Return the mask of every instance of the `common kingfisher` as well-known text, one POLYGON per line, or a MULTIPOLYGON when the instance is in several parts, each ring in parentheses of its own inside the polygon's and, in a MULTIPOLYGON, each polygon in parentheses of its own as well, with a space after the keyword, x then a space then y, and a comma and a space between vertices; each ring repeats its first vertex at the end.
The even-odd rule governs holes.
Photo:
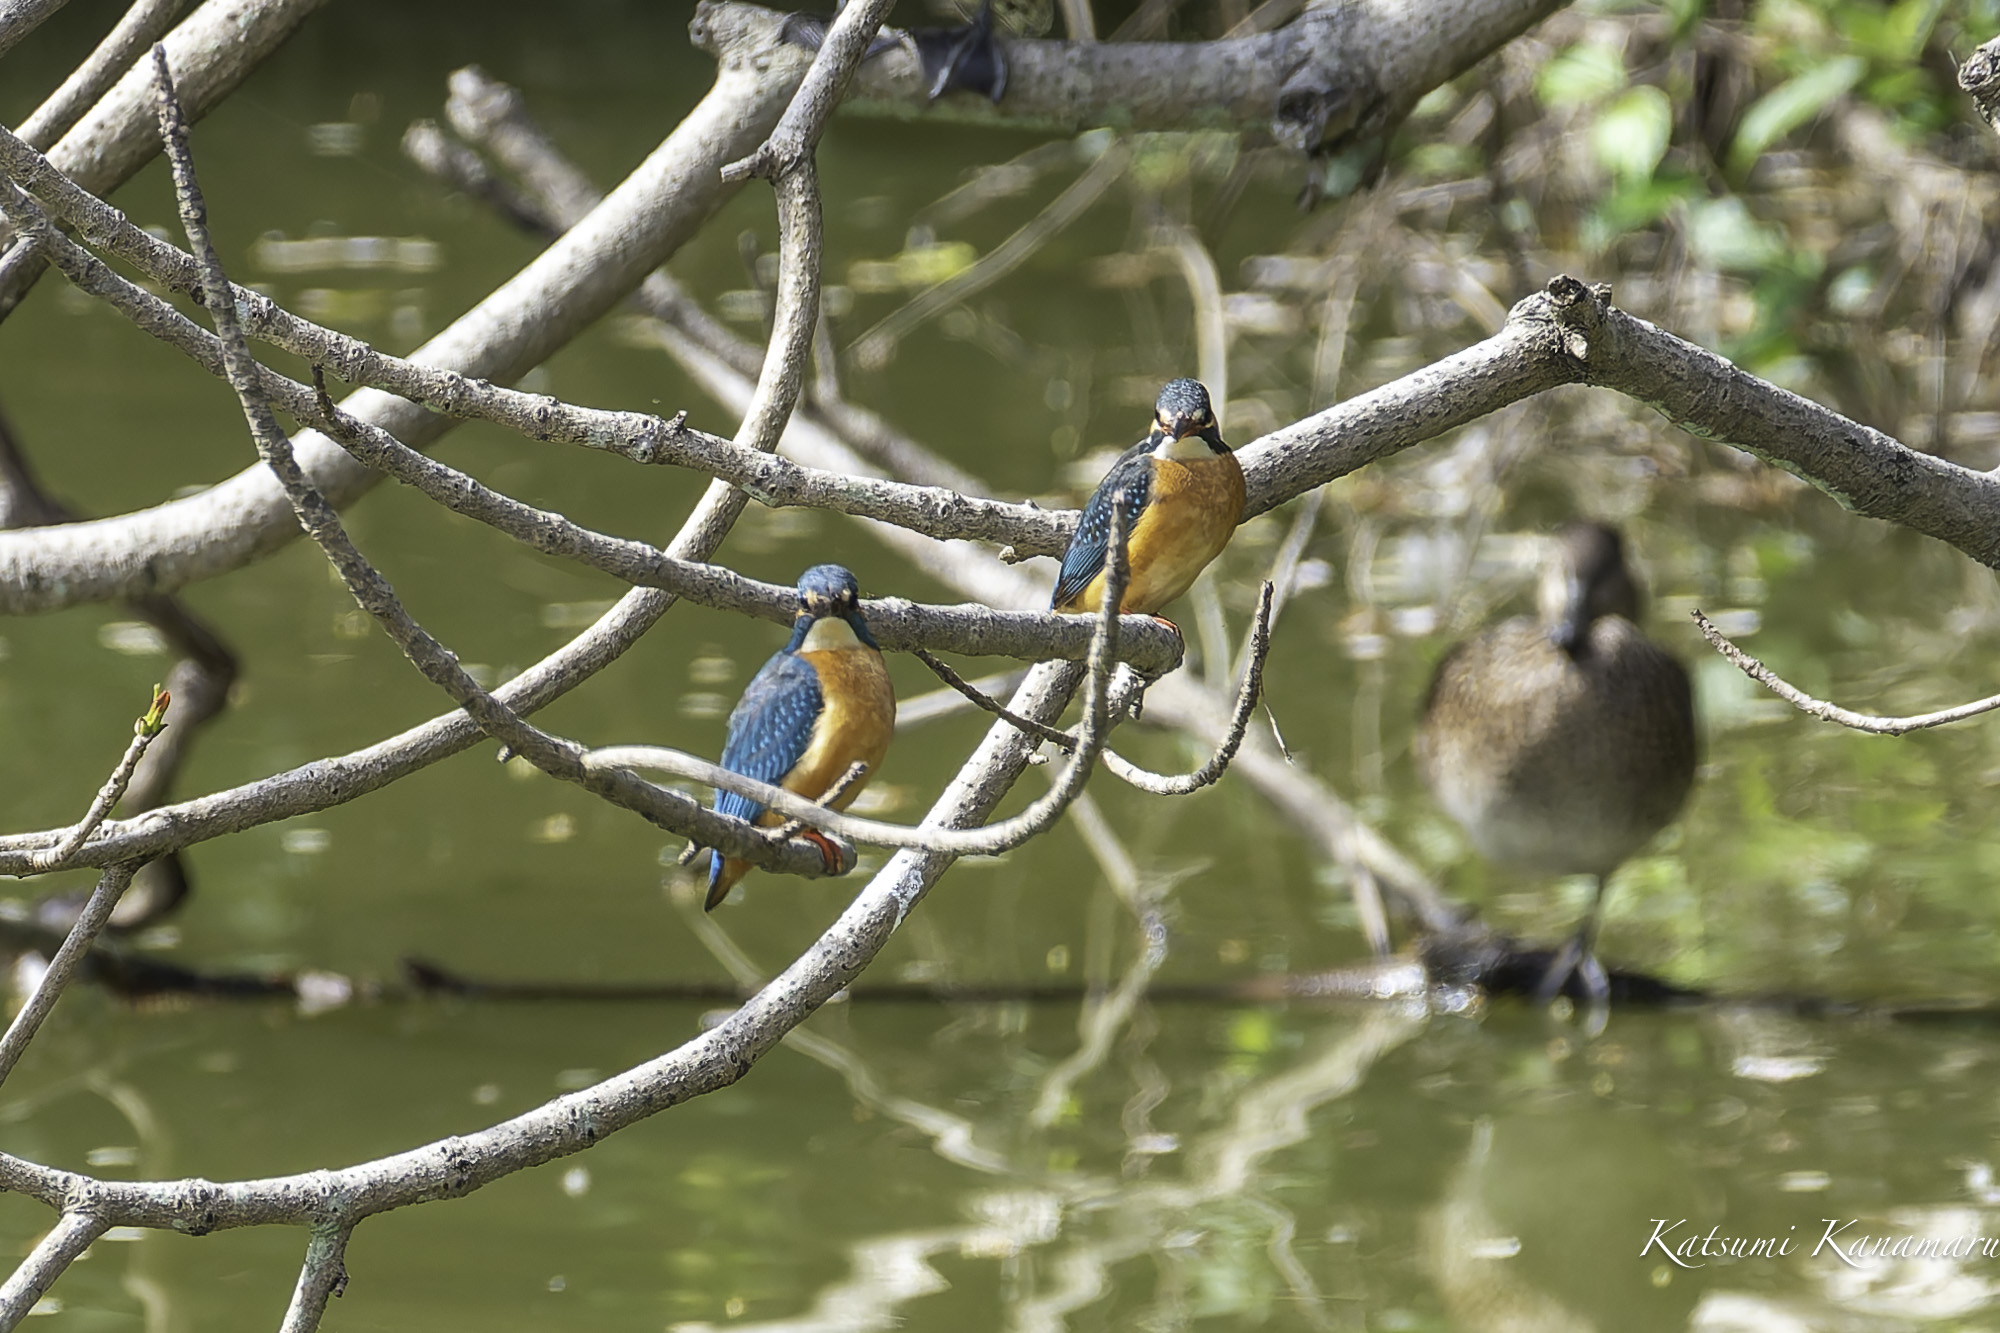
POLYGON ((1592 902, 1577 932, 1558 952, 1536 991, 1539 1000, 1554 998, 1575 975, 1581 996, 1599 1002, 1608 996, 1608 980, 1592 952, 1607 876, 1676 817, 1690 792, 1698 755, 1690 678, 1680 664, 1639 630, 1641 592, 1626 565, 1620 535, 1606 526, 1578 523, 1565 528, 1540 588, 1540 619, 1512 618, 1452 648, 1440 662, 1424 702, 1415 748, 1420 771, 1438 801, 1488 859, 1544 875, 1589 874, 1594 880, 1592 902))
POLYGON ((1091 614, 1099 609, 1114 495, 1122 490, 1126 496, 1129 582, 1120 604, 1121 613, 1153 614, 1182 595, 1228 543, 1242 517, 1246 499, 1245 479, 1236 457, 1222 439, 1206 387, 1192 378, 1169 381, 1158 397, 1152 432, 1116 459, 1086 505, 1066 551, 1051 599, 1052 611, 1091 614))
MULTIPOLYGON (((896 702, 883 656, 858 605, 858 584, 842 565, 824 564, 807 569, 797 582, 798 606, 790 641, 761 668, 730 715, 720 766, 817 801, 858 761, 867 766, 861 777, 831 802, 831 809, 846 809, 881 765, 895 728, 896 702)), ((749 868, 749 862, 712 852, 705 909, 713 910, 749 868)), ((783 818, 750 797, 717 789, 712 807, 718 812, 765 825, 782 824, 783 818)), ((818 842, 833 862, 829 843, 810 829, 803 835, 818 842)))

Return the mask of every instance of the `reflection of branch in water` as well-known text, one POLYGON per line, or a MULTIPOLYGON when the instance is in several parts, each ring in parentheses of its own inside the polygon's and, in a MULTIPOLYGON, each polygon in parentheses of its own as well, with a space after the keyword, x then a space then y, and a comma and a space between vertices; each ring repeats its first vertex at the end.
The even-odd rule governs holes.
MULTIPOLYGON (((795 1317, 727 1326, 735 1333, 865 1333, 899 1327, 898 1306, 945 1288, 929 1260, 954 1248, 961 1257, 1006 1260, 1058 1240, 1066 1219, 1073 1231, 1087 1225, 1103 1239, 1078 1240, 1034 1266, 1052 1275, 1049 1285, 1011 1301, 1007 1325, 1024 1333, 1062 1333, 1067 1315, 1091 1305, 1111 1289, 1112 1268, 1157 1248, 1199 1208, 1245 1192, 1247 1171, 1270 1153, 1305 1139, 1311 1110, 1358 1087, 1373 1063, 1422 1028, 1421 1012, 1379 1006, 1359 1013, 1356 1025, 1317 1058, 1247 1089, 1228 1123, 1204 1136, 1194 1156, 1200 1167, 1185 1184, 1123 1183, 1084 1174, 1070 1175, 1052 1190, 983 1193, 969 1199, 975 1224, 871 1237, 851 1245, 849 1276, 821 1290, 809 1310, 795 1317), (1241 1141, 1242 1151, 1214 1150, 1216 1142, 1241 1141)), ((1271 1245, 1288 1247, 1287 1215, 1258 1199, 1253 1202, 1260 1215, 1272 1221, 1271 1245)), ((715 1324, 675 1324, 675 1333, 714 1333, 715 1324)), ((1301 1269, 1294 1291, 1317 1295, 1301 1269)))
POLYGON ((1123 176, 1130 159, 1130 150, 1115 140, 1059 195, 1034 218, 991 251, 951 277, 925 290, 861 335, 851 347, 858 362, 865 367, 880 367, 893 356, 897 343, 933 317, 971 297, 1015 269, 1079 217, 1123 176))
POLYGON ((1078 1016, 1079 1048, 1048 1072, 1027 1122, 1038 1129, 1053 1125, 1061 1116, 1075 1084, 1103 1064, 1117 1036, 1143 999, 1147 986, 1167 957, 1167 933, 1157 905, 1164 888, 1149 896, 1137 876, 1135 862, 1093 802, 1085 819, 1080 809, 1078 823, 1094 856, 1119 895, 1138 919, 1140 949, 1114 991, 1100 998, 1086 997, 1078 1016))
POLYGON ((1092 1199, 1087 1216, 1104 1239, 1076 1242, 1052 1261, 1058 1283, 1046 1293, 1023 1300, 1012 1310, 1014 1328, 1060 1330, 1064 1316, 1090 1303, 1109 1287, 1111 1268, 1154 1249, 1199 1207, 1254 1191, 1253 1171, 1269 1154, 1304 1140, 1310 1132, 1309 1117, 1313 1109, 1356 1090, 1377 1061, 1420 1031, 1428 1017, 1422 1008, 1381 1004, 1359 1011, 1356 1022, 1316 1058, 1249 1087, 1240 1095, 1228 1123, 1203 1135, 1189 1153, 1187 1179, 1173 1184, 1150 1180, 1106 1188, 1101 1181, 1075 1182, 1071 1197, 1092 1199))
MULTIPOLYGON (((783 1044, 841 1076, 855 1100, 877 1113, 917 1130, 931 1140, 935 1152, 946 1160, 986 1174, 1006 1173, 1009 1168, 1005 1156, 979 1146, 975 1141, 976 1126, 963 1117, 888 1090, 867 1063, 846 1045, 799 1026, 784 1035, 783 1044)), ((688 929, 731 974, 746 993, 754 991, 765 982, 760 970, 714 917, 699 907, 700 898, 691 881, 684 881, 669 896, 688 929)))

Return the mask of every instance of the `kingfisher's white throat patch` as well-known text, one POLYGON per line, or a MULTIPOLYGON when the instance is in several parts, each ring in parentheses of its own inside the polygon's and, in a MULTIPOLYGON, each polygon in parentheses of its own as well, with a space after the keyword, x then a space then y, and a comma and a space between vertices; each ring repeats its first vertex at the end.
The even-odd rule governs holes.
POLYGON ((805 652, 830 651, 864 647, 850 624, 844 618, 829 616, 817 620, 808 631, 799 651, 805 652))
POLYGON ((1199 434, 1184 437, 1177 440, 1169 438, 1154 449, 1154 457, 1169 459, 1185 463, 1215 457, 1215 452, 1199 434))

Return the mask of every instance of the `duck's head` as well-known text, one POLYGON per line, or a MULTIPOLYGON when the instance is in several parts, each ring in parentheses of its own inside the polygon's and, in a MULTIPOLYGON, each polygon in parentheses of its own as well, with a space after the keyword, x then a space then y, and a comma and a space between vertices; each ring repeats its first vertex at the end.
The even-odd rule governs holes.
POLYGON ((1603 524, 1580 522, 1568 524, 1558 536, 1557 557, 1547 565, 1538 597, 1543 623, 1549 627, 1550 641, 1574 658, 1588 645, 1591 624, 1601 617, 1618 616, 1636 623, 1641 611, 1641 593, 1624 559, 1622 541, 1617 531, 1603 524))

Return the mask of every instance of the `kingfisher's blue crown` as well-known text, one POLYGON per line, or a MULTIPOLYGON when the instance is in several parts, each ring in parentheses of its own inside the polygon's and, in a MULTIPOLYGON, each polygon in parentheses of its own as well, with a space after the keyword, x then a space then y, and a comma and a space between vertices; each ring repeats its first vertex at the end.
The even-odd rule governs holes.
POLYGON ((802 602, 820 601, 851 604, 859 599, 858 582, 848 569, 836 564, 823 564, 809 568, 799 578, 797 588, 802 602))
POLYGON ((1210 396, 1204 385, 1193 378, 1178 378, 1165 385, 1156 402, 1156 414, 1160 419, 1171 421, 1177 417, 1204 421, 1212 415, 1210 396))

